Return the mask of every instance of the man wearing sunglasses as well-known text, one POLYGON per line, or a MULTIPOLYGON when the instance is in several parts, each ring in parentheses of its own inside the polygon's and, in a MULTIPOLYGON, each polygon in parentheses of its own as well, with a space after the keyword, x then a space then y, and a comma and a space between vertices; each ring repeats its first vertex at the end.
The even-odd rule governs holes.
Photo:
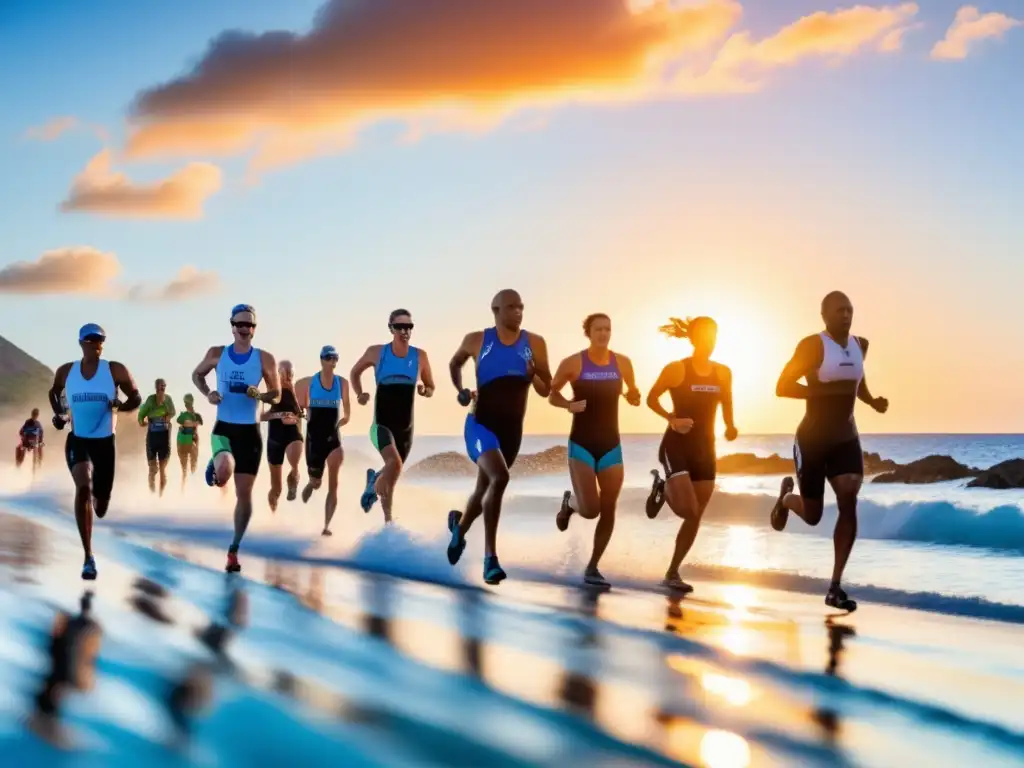
POLYGON ((234 342, 229 345, 211 347, 193 372, 192 379, 197 388, 217 409, 217 418, 211 434, 212 456, 206 470, 207 484, 223 487, 233 476, 236 494, 234 517, 234 538, 228 550, 226 572, 237 572, 241 570, 237 554, 252 514, 252 488, 261 463, 263 446, 257 412, 257 402, 274 404, 281 398, 277 363, 273 355, 251 345, 257 324, 255 310, 251 305, 239 304, 232 308, 230 318, 234 342), (216 389, 211 391, 206 381, 207 374, 216 369, 216 389), (267 390, 261 394, 258 387, 262 380, 266 382, 267 390))
POLYGON ((505 289, 491 300, 495 326, 467 334, 449 363, 451 379, 458 393, 458 402, 465 407, 475 401, 473 411, 467 415, 464 432, 467 452, 478 468, 476 487, 467 502, 465 513, 454 510, 449 513, 448 526, 451 536, 447 554, 451 565, 457 563, 465 547, 465 536, 474 521, 483 513, 485 529, 484 581, 495 585, 507 577, 496 554, 496 535, 503 495, 509 481, 509 471, 519 452, 530 385, 542 398, 548 396, 552 379, 545 340, 540 336, 521 329, 524 305, 517 291, 505 289), (462 368, 471 357, 475 360, 477 388, 475 393, 463 386, 462 368))
POLYGON ((434 383, 428 358, 424 351, 410 345, 411 333, 414 327, 410 313, 404 309, 397 309, 389 316, 388 327, 392 334, 392 341, 388 344, 370 346, 352 368, 350 376, 359 405, 367 405, 370 395, 362 391, 361 376, 367 368, 374 367, 376 385, 374 419, 370 429, 370 439, 386 463, 380 471, 367 470, 367 484, 359 502, 365 512, 369 512, 377 498, 380 497, 386 523, 391 523, 393 490, 412 446, 414 400, 416 393, 424 397, 431 397, 434 391, 434 383))
POLYGON ((351 413, 348 381, 334 373, 340 356, 334 347, 326 344, 320 351, 321 370, 315 376, 303 378, 295 384, 297 403, 307 413, 307 430, 305 447, 308 481, 302 492, 302 501, 307 503, 313 492, 321 486, 325 465, 328 472, 328 490, 325 505, 325 525, 322 532, 323 537, 333 535, 329 527, 337 506, 338 477, 344 457, 339 430, 349 422, 351 413))
POLYGON ((63 364, 56 370, 49 394, 49 400, 54 414, 52 422, 57 430, 62 430, 70 419, 71 427, 65 446, 66 461, 75 484, 75 516, 85 556, 82 579, 94 580, 98 574, 91 547, 93 513, 103 519, 109 506, 115 472, 114 411, 131 412, 141 405, 141 397, 128 369, 120 362, 101 360, 106 334, 101 326, 90 322, 80 329, 78 338, 83 357, 78 361, 63 364), (123 402, 116 399, 118 388, 126 396, 123 402))

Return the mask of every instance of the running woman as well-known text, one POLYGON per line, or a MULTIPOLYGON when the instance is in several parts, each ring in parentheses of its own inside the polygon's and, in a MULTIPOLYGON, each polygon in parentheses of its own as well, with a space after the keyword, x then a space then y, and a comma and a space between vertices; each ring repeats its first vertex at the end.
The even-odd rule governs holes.
POLYGON ((91 546, 93 514, 103 519, 109 507, 115 471, 115 411, 130 413, 141 405, 141 397, 128 369, 122 363, 100 359, 106 335, 101 325, 90 323, 81 327, 78 337, 83 356, 80 360, 63 364, 56 370, 48 398, 54 414, 52 422, 57 430, 63 430, 69 419, 72 426, 65 443, 65 457, 75 485, 75 517, 84 551, 83 580, 94 580, 98 574, 91 546), (116 399, 118 388, 126 396, 123 402, 116 399))
POLYGON ((830 607, 852 612, 858 606, 841 587, 841 579, 856 539, 857 529, 857 501, 863 478, 863 453, 854 416, 855 401, 861 400, 879 413, 887 412, 888 400, 871 395, 865 378, 864 363, 869 347, 867 338, 850 336, 853 316, 853 305, 845 294, 837 291, 828 294, 820 304, 825 331, 802 339, 778 380, 776 396, 806 400, 806 413, 795 434, 794 457, 800 494, 793 494, 794 478, 784 477, 779 498, 771 513, 771 526, 778 531, 784 530, 790 511, 812 526, 819 524, 823 513, 825 480, 829 482, 836 496, 838 517, 834 531, 834 569, 825 602, 830 607), (807 385, 798 383, 802 377, 807 385))
POLYGON ((584 582, 593 586, 606 587, 610 586, 598 569, 599 562, 609 543, 614 527, 617 500, 623 483, 624 471, 618 420, 619 398, 623 396, 634 408, 641 404, 641 395, 636 386, 633 368, 629 357, 610 351, 611 321, 607 314, 596 313, 584 318, 583 330, 590 343, 587 349, 566 358, 560 363, 552 380, 549 402, 556 407, 568 410, 573 415, 568 447, 569 474, 579 509, 575 511, 570 505, 570 492, 566 491, 555 522, 559 530, 566 531, 574 511, 585 519, 597 519, 592 553, 584 574, 584 582), (568 400, 560 393, 566 384, 572 384, 573 400, 568 400))
POLYGON ((16 447, 16 466, 21 466, 27 453, 31 452, 33 456, 32 468, 34 472, 42 462, 43 440, 43 428, 38 419, 40 413, 38 407, 31 410, 30 417, 19 430, 19 441, 16 447))
POLYGON ((491 307, 495 322, 493 327, 467 334, 449 364, 451 379, 458 393, 458 402, 465 407, 475 402, 472 412, 467 415, 464 431, 467 454, 478 466, 476 487, 467 502, 465 513, 454 510, 448 514, 448 526, 451 536, 447 551, 449 562, 453 565, 458 562, 465 548, 465 536, 476 519, 483 513, 485 529, 484 581, 489 584, 498 584, 507 577, 499 562, 496 549, 496 535, 503 495, 509 481, 509 471, 519 452, 530 385, 543 398, 549 395, 552 377, 549 368, 546 342, 541 336, 522 330, 523 302, 516 290, 505 289, 492 298, 491 307), (475 360, 477 388, 475 393, 462 385, 462 368, 471 357, 475 360))
POLYGON ((140 408, 138 414, 139 427, 147 426, 146 447, 146 455, 149 469, 148 480, 150 492, 155 492, 157 473, 160 478, 160 496, 164 492, 167 482, 166 469, 170 454, 170 437, 171 421, 176 412, 173 402, 166 392, 166 381, 158 378, 155 382, 155 394, 149 396, 140 408))
POLYGON ((328 491, 325 503, 325 523, 322 535, 331 537, 330 524, 336 510, 338 479, 344 456, 339 430, 349 422, 351 414, 348 381, 334 373, 339 357, 334 346, 326 345, 320 351, 321 370, 313 376, 302 379, 295 386, 298 403, 307 412, 306 458, 308 481, 302 492, 302 500, 306 504, 314 491, 321 486, 325 465, 328 472, 328 491))
POLYGON ((190 392, 183 397, 185 410, 178 415, 177 422, 179 426, 177 436, 177 451, 182 473, 182 488, 184 486, 189 469, 193 475, 197 469, 199 441, 198 427, 203 424, 203 416, 194 410, 194 398, 190 392))
POLYGON ((717 324, 710 317, 699 317, 685 321, 675 318, 660 331, 674 338, 689 339, 693 347, 693 356, 669 363, 662 371, 649 393, 646 402, 649 408, 669 423, 659 448, 659 460, 666 476, 662 481, 654 471, 655 483, 647 507, 648 518, 656 517, 662 505, 651 503, 654 497, 667 499, 670 508, 682 520, 663 585, 676 592, 689 593, 693 588, 680 578, 679 569, 695 540, 704 511, 713 493, 717 469, 715 426, 717 411, 721 403, 726 440, 733 441, 739 436, 733 418, 732 375, 729 368, 711 360, 717 340, 717 324), (660 399, 666 391, 670 394, 674 409, 670 413, 661 406, 660 399))
POLYGON ((268 495, 268 501, 271 511, 276 511, 282 488, 282 469, 286 456, 291 469, 287 477, 288 492, 287 497, 288 501, 292 501, 296 498, 299 479, 299 471, 298 464, 302 454, 303 438, 299 425, 302 415, 302 411, 298 404, 294 388, 294 371, 291 362, 284 360, 279 364, 279 373, 281 386, 281 399, 269 409, 265 409, 261 415, 261 421, 268 422, 267 458, 270 469, 271 485, 268 495))
POLYGON ((233 307, 230 314, 233 344, 210 347, 192 375, 193 383, 209 402, 217 407, 217 418, 211 434, 212 456, 206 468, 206 484, 224 487, 233 475, 236 497, 234 516, 234 537, 227 553, 226 572, 234 573, 242 570, 236 555, 252 515, 252 490, 262 459, 263 443, 257 416, 257 402, 275 403, 281 398, 276 361, 273 355, 251 345, 257 324, 255 310, 251 305, 240 304, 233 307), (207 374, 215 370, 217 389, 211 390, 206 381, 207 374), (258 387, 262 380, 268 389, 261 394, 258 387))
POLYGON ((397 309, 389 316, 388 327, 392 334, 392 341, 388 344, 370 346, 352 368, 350 378, 359 405, 366 405, 370 397, 368 393, 362 391, 361 375, 367 368, 374 367, 376 390, 373 424, 370 429, 370 439, 386 463, 380 471, 367 470, 367 484, 359 502, 366 513, 380 496, 386 524, 392 522, 393 491, 412 446, 414 401, 416 394, 430 398, 435 390, 429 361, 425 352, 409 343, 414 326, 410 313, 404 309, 397 309))

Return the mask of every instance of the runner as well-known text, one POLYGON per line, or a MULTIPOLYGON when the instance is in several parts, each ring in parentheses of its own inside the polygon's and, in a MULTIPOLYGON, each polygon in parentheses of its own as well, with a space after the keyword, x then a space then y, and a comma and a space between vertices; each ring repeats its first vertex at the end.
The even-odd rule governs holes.
MULTIPOLYGON (((729 368, 710 359, 717 341, 717 324, 710 317, 698 317, 685 321, 675 318, 660 330, 671 337, 690 340, 694 350, 692 357, 669 363, 662 371, 647 397, 647 406, 669 423, 659 448, 659 460, 665 472, 665 479, 660 481, 655 470, 655 486, 650 496, 666 499, 671 509, 682 521, 663 585, 674 591, 688 594, 693 588, 680 578, 679 568, 694 542, 705 510, 714 491, 716 473, 715 423, 718 407, 721 403, 726 440, 733 441, 738 435, 733 416, 732 375, 729 368), (671 414, 661 406, 660 398, 667 390, 674 406, 671 414)), ((660 510, 660 504, 654 505, 648 499, 648 517, 654 519, 660 510)))
POLYGON ((297 403, 295 391, 293 387, 294 373, 292 363, 284 359, 279 366, 279 374, 281 385, 281 399, 269 409, 264 409, 260 420, 268 423, 267 457, 271 476, 271 486, 268 495, 268 501, 271 511, 276 511, 282 488, 282 467, 287 456, 291 470, 287 478, 288 489, 287 500, 292 501, 296 498, 299 475, 298 463, 302 453, 302 434, 298 425, 303 413, 297 403))
POLYGON ((177 436, 177 451, 182 473, 182 486, 183 488, 190 468, 192 474, 196 472, 198 461, 199 435, 197 428, 203 424, 202 415, 194 411, 194 398, 190 392, 183 397, 185 410, 177 416, 177 422, 179 426, 177 436))
POLYGON ((26 455, 31 451, 33 458, 32 467, 34 472, 41 465, 43 448, 43 428, 38 419, 40 413, 38 408, 33 408, 30 416, 19 431, 19 441, 16 447, 16 466, 20 467, 26 455))
POLYGON ((55 429, 62 430, 70 419, 71 429, 66 439, 65 457, 76 488, 74 505, 76 521, 84 551, 83 579, 94 580, 98 574, 91 546, 93 514, 103 519, 109 506, 115 471, 115 411, 131 412, 141 405, 141 397, 127 368, 119 362, 102 360, 101 356, 106 334, 100 325, 89 323, 81 327, 78 337, 83 356, 80 360, 63 364, 56 371, 49 395, 55 429), (123 403, 116 399, 118 388, 125 396, 123 403))
POLYGON ((584 334, 591 341, 588 348, 561 361, 552 380, 549 401, 554 406, 568 410, 573 415, 568 447, 569 475, 579 507, 576 511, 570 505, 570 492, 566 491, 555 522, 559 530, 566 531, 574 511, 587 520, 597 519, 592 553, 584 574, 584 582, 593 586, 606 587, 610 586, 598 569, 599 562, 609 543, 614 527, 617 501, 622 487, 624 472, 618 420, 619 397, 624 396, 631 406, 639 406, 641 401, 630 358, 610 351, 611 321, 607 314, 597 313, 588 316, 583 323, 584 334), (565 384, 572 384, 573 400, 569 401, 560 393, 565 384))
POLYGON ((530 384, 541 397, 548 397, 552 378, 548 364, 546 343, 542 337, 522 330, 523 303, 517 291, 506 289, 496 294, 491 304, 496 326, 467 334, 450 362, 451 379, 458 393, 458 402, 465 407, 475 401, 474 409, 466 418, 464 433, 468 455, 478 466, 476 487, 467 502, 465 513, 454 510, 448 514, 448 528, 452 536, 447 549, 450 564, 457 563, 465 548, 465 536, 476 519, 483 513, 485 529, 484 581, 496 585, 506 578, 496 553, 496 535, 503 495, 509 481, 509 471, 519 452, 530 384), (477 393, 463 387, 462 368, 471 357, 476 363, 477 393))
POLYGON ((869 348, 868 339, 850 336, 854 309, 848 297, 836 290, 822 300, 821 312, 826 331, 803 339, 777 381, 777 396, 806 400, 806 413, 797 430, 793 451, 800 494, 793 494, 794 478, 784 477, 779 497, 771 513, 771 525, 777 532, 784 529, 791 511, 813 527, 821 521, 824 504, 824 488, 826 478, 837 496, 838 517, 834 531, 835 558, 831 582, 824 601, 828 606, 852 612, 858 606, 841 587, 841 579, 857 535, 857 501, 863 478, 863 453, 854 417, 855 402, 859 399, 879 413, 887 412, 888 400, 870 395, 864 372, 864 362, 869 348), (803 377, 807 385, 798 383, 803 377))
POLYGON ((166 468, 170 454, 170 424, 176 412, 170 396, 166 394, 166 381, 158 378, 155 382, 155 394, 150 395, 139 410, 138 421, 140 426, 148 426, 146 440, 146 453, 149 470, 148 480, 150 492, 156 492, 155 482, 158 472, 160 479, 160 495, 162 496, 167 483, 166 468))
POLYGON ((381 471, 367 470, 367 483, 359 503, 367 513, 380 495, 386 524, 392 522, 393 491, 412 445, 414 400, 416 394, 430 398, 434 391, 434 381, 426 352, 410 345, 411 333, 414 327, 410 313, 404 309, 396 309, 389 317, 388 326, 393 338, 390 344, 370 346, 352 368, 350 375, 353 390, 360 405, 367 405, 370 395, 362 391, 361 375, 367 368, 374 367, 376 386, 374 420, 370 430, 370 440, 386 462, 381 471))
POLYGON ((330 524, 337 506, 338 476, 344 457, 339 430, 349 422, 351 413, 348 381, 334 373, 339 357, 335 347, 326 344, 320 351, 321 370, 318 374, 300 380, 295 387, 298 404, 307 412, 307 431, 305 447, 308 481, 302 493, 302 500, 306 504, 314 491, 321 486, 325 465, 328 471, 328 491, 325 503, 325 523, 322 536, 331 536, 330 524))
POLYGON ((252 488, 262 460, 263 442, 257 418, 257 402, 276 403, 281 395, 274 355, 251 344, 257 325, 255 310, 251 305, 241 304, 232 307, 230 319, 234 341, 231 345, 211 347, 192 374, 192 381, 210 403, 217 406, 217 418, 211 434, 212 456, 206 468, 206 484, 224 487, 233 475, 236 495, 234 518, 234 537, 227 554, 226 571, 234 573, 241 570, 237 554, 252 514, 252 488), (206 381, 207 374, 216 369, 217 389, 211 391, 206 381), (258 386, 263 380, 268 390, 260 394, 258 386))

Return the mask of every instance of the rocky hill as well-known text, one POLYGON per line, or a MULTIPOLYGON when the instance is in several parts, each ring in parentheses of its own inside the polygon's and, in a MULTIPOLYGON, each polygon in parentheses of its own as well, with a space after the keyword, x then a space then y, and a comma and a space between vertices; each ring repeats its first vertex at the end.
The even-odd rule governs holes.
POLYGON ((34 407, 38 407, 46 414, 47 393, 52 382, 53 371, 45 365, 0 335, 0 411, 7 412, 20 411, 34 407))

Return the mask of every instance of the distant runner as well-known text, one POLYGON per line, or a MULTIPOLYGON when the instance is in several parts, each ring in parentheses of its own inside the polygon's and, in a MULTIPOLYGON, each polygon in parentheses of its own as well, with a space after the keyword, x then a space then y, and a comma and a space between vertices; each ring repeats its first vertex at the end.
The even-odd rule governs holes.
POLYGON ((649 408, 669 423, 661 442, 658 457, 666 477, 660 481, 655 470, 655 485, 647 506, 648 517, 654 519, 662 504, 653 502, 654 497, 667 499, 671 509, 682 521, 663 585, 676 592, 689 593, 693 587, 681 579, 679 569, 695 540, 704 512, 714 491, 717 466, 715 430, 717 411, 721 403, 726 440, 733 441, 739 436, 733 418, 732 375, 729 368, 710 359, 717 341, 717 324, 710 317, 698 317, 685 321, 675 318, 660 330, 671 337, 690 340, 694 350, 692 357, 669 363, 662 371, 645 400, 649 408), (674 405, 671 413, 663 408, 659 400, 667 391, 674 405))
POLYGON ((348 381, 334 373, 339 357, 335 347, 326 344, 320 351, 321 370, 313 376, 301 379, 295 386, 297 402, 307 412, 307 431, 305 447, 308 481, 302 492, 302 500, 306 504, 314 491, 320 487, 325 466, 328 472, 328 490, 325 505, 325 523, 322 536, 331 536, 330 524, 336 510, 338 478, 344 455, 339 430, 349 422, 351 414, 348 381))
POLYGON ((793 452, 800 494, 793 494, 793 477, 783 479, 779 498, 771 513, 771 526, 779 532, 785 528, 790 511, 812 526, 819 524, 823 513, 826 478, 837 496, 838 517, 834 532, 835 559, 831 582, 824 601, 828 606, 852 612, 858 606, 841 587, 841 580, 857 535, 857 501, 863 478, 863 453, 854 416, 855 403, 859 399, 879 413, 887 412, 888 400, 871 395, 865 378, 864 363, 869 347, 867 338, 850 336, 853 316, 853 305, 845 294, 837 291, 828 294, 822 301, 821 312, 826 331, 802 339, 777 382, 777 396, 806 400, 806 414, 797 429, 793 452), (798 383, 802 377, 807 385, 798 383))
POLYGON ((146 447, 146 455, 149 468, 148 482, 150 491, 156 492, 155 482, 158 472, 160 479, 160 496, 164 492, 167 482, 166 469, 170 454, 170 439, 171 421, 176 412, 173 402, 166 392, 166 381, 158 378, 155 382, 155 394, 149 396, 138 411, 138 422, 140 426, 147 426, 146 447))
POLYGON ((556 525, 560 531, 566 531, 574 511, 587 520, 597 519, 592 554, 584 572, 584 582, 593 586, 606 587, 611 586, 598 569, 598 564, 610 541, 615 522, 616 506, 624 478, 624 471, 618 415, 619 399, 624 396, 628 403, 635 407, 640 405, 641 395, 636 386, 632 363, 627 356, 610 351, 611 321, 607 314, 594 313, 584 319, 583 330, 590 343, 587 349, 566 358, 560 364, 552 380, 549 401, 554 406, 568 410, 573 415, 568 448, 569 474, 579 509, 575 511, 570 505, 570 493, 566 491, 561 508, 556 517, 556 525), (572 384, 573 400, 568 400, 560 393, 566 384, 572 384))
POLYGON ((212 456, 206 468, 206 484, 222 487, 233 477, 235 486, 234 537, 227 554, 226 571, 232 573, 241 571, 237 553, 252 515, 252 489, 262 460, 263 442, 257 415, 257 402, 276 403, 280 397, 277 364, 273 355, 251 345, 257 324, 255 310, 251 305, 241 304, 232 307, 230 319, 234 341, 231 345, 211 347, 194 371, 192 381, 210 403, 217 406, 217 419, 211 434, 212 456), (206 381, 207 374, 216 369, 217 389, 211 391, 206 381), (263 380, 268 390, 260 394, 258 386, 263 380))
POLYGON ((91 323, 82 326, 79 332, 79 343, 82 350, 82 360, 63 364, 56 371, 49 395, 55 429, 62 430, 70 419, 71 427, 65 446, 66 461, 75 484, 75 515, 84 551, 83 579, 94 580, 98 574, 91 546, 93 514, 102 519, 107 511, 111 496, 115 470, 115 411, 131 412, 141 405, 141 397, 127 368, 119 362, 102 360, 101 355, 106 333, 99 325, 91 323), (117 389, 126 395, 123 403, 116 399, 117 389), (70 413, 66 412, 62 395, 66 400, 70 413))
POLYGON ((32 453, 33 459, 32 467, 34 472, 41 465, 43 449, 43 428, 38 419, 40 413, 38 408, 33 408, 31 414, 19 431, 19 441, 16 447, 16 466, 20 467, 28 453, 32 453))
POLYGON ((521 330, 524 304, 516 291, 507 289, 498 293, 491 302, 495 326, 467 334, 449 364, 451 379, 458 393, 458 402, 465 407, 475 400, 473 411, 466 418, 464 434, 468 456, 478 467, 476 488, 467 501, 465 513, 454 510, 448 514, 448 528, 451 534, 447 555, 452 566, 459 561, 465 547, 465 536, 476 519, 483 513, 485 529, 484 581, 489 584, 498 584, 507 577, 499 562, 496 550, 496 535, 503 495, 509 481, 509 471, 519 453, 530 385, 542 398, 549 395, 551 379, 545 340, 541 336, 521 330), (462 368, 471 357, 476 361, 477 392, 473 393, 462 385, 462 368))
POLYGON ((370 346, 352 368, 350 375, 353 390, 360 405, 365 405, 369 400, 369 394, 362 391, 361 375, 367 368, 374 367, 376 386, 373 422, 370 429, 370 440, 386 462, 381 471, 367 470, 367 484, 360 501, 362 508, 368 513, 379 494, 386 523, 392 522, 393 490, 412 446, 414 401, 415 394, 430 398, 434 391, 434 383, 428 358, 425 351, 410 345, 411 334, 414 327, 410 313, 404 309, 397 309, 389 316, 388 327, 392 334, 392 341, 388 344, 370 346))
POLYGON ((282 488, 282 467, 286 457, 291 468, 287 478, 288 491, 287 496, 288 501, 292 501, 296 498, 299 479, 299 461, 302 455, 303 439, 299 424, 303 414, 297 402, 294 386, 294 373, 292 363, 284 359, 279 365, 279 374, 281 386, 281 398, 279 402, 264 410, 260 418, 268 424, 267 455, 271 478, 271 485, 268 495, 268 501, 271 511, 276 511, 282 488))
POLYGON ((190 392, 183 397, 185 410, 178 415, 177 422, 179 426, 177 436, 177 453, 181 467, 183 488, 189 471, 193 475, 197 470, 199 447, 199 436, 198 427, 204 424, 202 416, 194 410, 194 398, 190 392))

